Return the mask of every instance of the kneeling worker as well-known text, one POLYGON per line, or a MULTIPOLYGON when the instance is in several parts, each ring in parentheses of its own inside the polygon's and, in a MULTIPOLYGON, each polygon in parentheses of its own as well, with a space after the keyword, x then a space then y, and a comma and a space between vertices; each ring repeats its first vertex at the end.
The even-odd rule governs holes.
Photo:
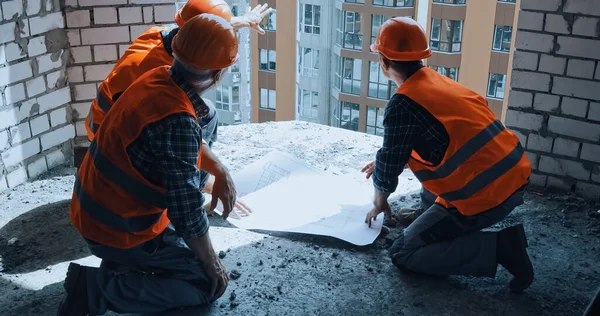
POLYGON ((494 277, 499 263, 514 276, 508 284, 511 291, 518 292, 527 288, 533 281, 533 268, 526 251, 527 243, 522 225, 506 228, 498 232, 481 232, 481 230, 501 221, 516 207, 523 204, 523 191, 531 172, 531 165, 516 135, 508 130, 488 107, 485 98, 449 78, 423 66, 422 60, 432 55, 426 36, 421 26, 412 19, 403 16, 387 20, 380 28, 371 50, 378 53, 381 67, 386 77, 394 81, 399 88, 385 109, 383 146, 377 153, 375 162, 364 168, 368 178, 372 175, 376 193, 373 210, 367 214, 366 222, 370 224, 383 211, 388 219, 392 217, 387 198, 397 189, 398 179, 406 163, 423 185, 423 201, 425 212, 407 227, 391 248, 390 254, 395 265, 405 270, 432 275, 464 275, 494 277))
MULTIPOLYGON (((174 19, 178 27, 173 28, 164 26, 152 27, 136 38, 116 64, 111 72, 99 87, 97 96, 93 101, 85 123, 88 139, 92 141, 106 114, 124 91, 138 78, 146 72, 157 67, 173 64, 173 53, 171 45, 173 38, 187 21, 194 16, 205 13, 215 14, 229 21, 236 30, 247 27, 256 31, 261 34, 265 34, 259 24, 264 17, 270 13, 271 9, 266 4, 258 6, 243 16, 237 17, 233 16, 230 6, 223 0, 189 0, 181 9, 176 12, 174 19)), ((209 114, 203 117, 200 123, 203 130, 203 141, 209 146, 204 146, 202 153, 204 162, 223 167, 221 163, 210 149, 217 136, 217 120, 216 109, 211 106, 209 114)), ((201 165, 202 179, 204 191, 216 197, 218 192, 213 192, 215 178, 209 177, 209 173, 215 175, 214 171, 208 170, 201 165)), ((244 212, 247 208, 239 201, 236 208, 244 212)), ((204 34, 197 34, 197 36, 204 36, 204 34)), ((235 216, 235 212, 231 213, 235 216)))
POLYGON ((103 260, 100 268, 85 267, 71 262, 64 285, 67 294, 59 309, 59 315, 77 316, 90 314, 101 315, 110 310, 120 313, 148 313, 206 304, 219 298, 227 287, 228 279, 225 269, 213 249, 209 235, 209 223, 203 207, 204 199, 199 192, 200 172, 197 167, 202 140, 201 128, 198 122, 209 112, 199 95, 215 86, 227 68, 234 64, 238 58, 238 44, 235 29, 224 19, 212 14, 203 14, 191 18, 173 39, 173 50, 175 57, 172 67, 166 66, 156 68, 145 73, 122 94, 99 127, 77 174, 70 210, 70 220, 88 244, 91 252, 103 260))

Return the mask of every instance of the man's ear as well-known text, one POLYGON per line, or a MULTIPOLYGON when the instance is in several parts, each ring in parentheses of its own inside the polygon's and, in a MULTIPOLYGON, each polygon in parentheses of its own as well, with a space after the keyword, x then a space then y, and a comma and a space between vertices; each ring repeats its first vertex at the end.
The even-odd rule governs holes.
POLYGON ((220 70, 215 71, 214 76, 213 74, 213 79, 215 82, 216 83, 220 81, 225 71, 224 69, 220 70))
POLYGON ((379 58, 380 64, 383 70, 387 72, 389 69, 390 63, 389 65, 389 60, 381 55, 382 54, 379 54, 379 58))

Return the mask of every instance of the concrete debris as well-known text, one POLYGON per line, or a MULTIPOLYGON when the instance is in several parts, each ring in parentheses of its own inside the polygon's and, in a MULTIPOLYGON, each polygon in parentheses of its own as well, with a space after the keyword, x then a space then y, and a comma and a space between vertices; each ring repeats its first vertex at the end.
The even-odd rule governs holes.
POLYGON ((232 280, 236 280, 240 278, 241 277, 241 273, 239 271, 234 269, 230 272, 229 277, 232 280))
POLYGON ((14 238, 9 239, 7 243, 10 246, 14 244, 18 241, 18 238, 14 237, 14 238))

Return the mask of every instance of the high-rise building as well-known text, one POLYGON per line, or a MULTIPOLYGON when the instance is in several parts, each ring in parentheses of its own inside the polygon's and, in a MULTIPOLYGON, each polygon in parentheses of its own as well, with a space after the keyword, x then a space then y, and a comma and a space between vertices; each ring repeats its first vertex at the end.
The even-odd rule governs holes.
POLYGON ((489 105, 500 117, 508 91, 506 83, 509 77, 513 22, 515 17, 515 0, 265 0, 251 0, 251 6, 266 2, 278 12, 264 22, 269 31, 263 37, 252 32, 250 44, 251 68, 252 122, 261 122, 299 119, 374 134, 382 134, 383 109, 398 87, 383 76, 379 66, 377 54, 370 52, 369 45, 374 42, 379 26, 387 19, 397 16, 410 16, 426 28, 433 56, 426 61, 426 65, 463 84, 487 98, 489 105))

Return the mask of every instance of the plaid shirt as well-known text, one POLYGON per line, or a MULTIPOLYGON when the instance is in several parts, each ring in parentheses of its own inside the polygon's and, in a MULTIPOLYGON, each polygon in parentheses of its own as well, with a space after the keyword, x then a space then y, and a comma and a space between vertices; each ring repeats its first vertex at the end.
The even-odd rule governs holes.
POLYGON ((159 121, 150 124, 145 127, 138 139, 128 146, 127 151, 134 166, 146 179, 153 183, 164 187, 166 200, 168 208, 167 214, 179 235, 185 238, 194 238, 203 236, 209 230, 209 224, 206 213, 203 207, 205 201, 201 191, 203 187, 201 171, 197 167, 198 156, 203 140, 203 132, 201 126, 204 119, 208 118, 214 109, 209 108, 198 94, 181 79, 174 69, 170 68, 171 75, 173 79, 189 97, 196 111, 200 124, 191 116, 187 114, 173 114, 159 121))
POLYGON ((396 190, 398 183, 398 178, 409 159, 413 150, 417 152, 422 158, 436 165, 441 162, 449 143, 449 136, 443 125, 430 113, 424 108, 406 96, 397 93, 390 100, 384 112, 384 133, 383 146, 377 153, 373 181, 375 188, 381 192, 392 193, 396 190))

